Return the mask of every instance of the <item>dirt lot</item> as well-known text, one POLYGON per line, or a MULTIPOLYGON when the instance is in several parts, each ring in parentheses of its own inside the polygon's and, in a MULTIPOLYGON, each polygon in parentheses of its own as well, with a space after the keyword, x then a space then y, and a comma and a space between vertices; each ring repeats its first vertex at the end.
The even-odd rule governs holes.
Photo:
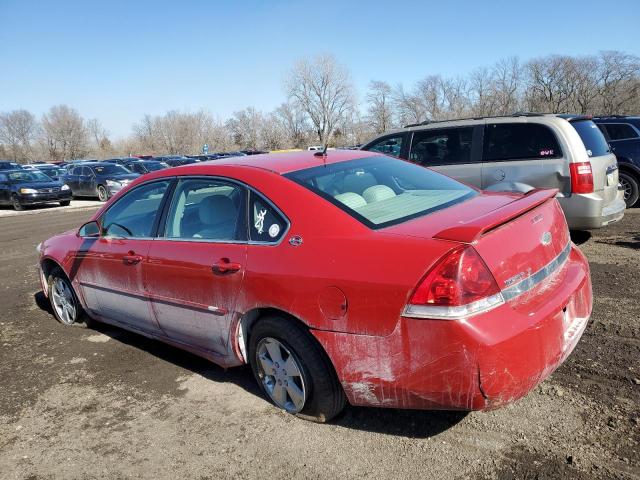
POLYGON ((290 417, 273 408, 261 395, 248 368, 225 371, 205 361, 175 349, 111 327, 94 330, 60 325, 44 307, 36 275, 36 243, 52 234, 77 226, 91 215, 90 211, 49 211, 0 219, 0 478, 218 478, 230 475, 241 478, 519 478, 640 479, 640 209, 629 211, 622 223, 593 234, 574 236, 591 261, 595 300, 594 315, 582 340, 568 361, 547 381, 521 401, 496 412, 463 414, 351 408, 329 425, 317 425, 290 417))

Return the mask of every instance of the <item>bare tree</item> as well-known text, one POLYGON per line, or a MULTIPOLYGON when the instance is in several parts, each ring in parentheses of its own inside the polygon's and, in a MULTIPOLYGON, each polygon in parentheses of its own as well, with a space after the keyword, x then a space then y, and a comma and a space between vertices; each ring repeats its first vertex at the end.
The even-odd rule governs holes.
POLYGON ((517 57, 511 57, 499 60, 494 66, 492 71, 492 75, 494 79, 493 86, 493 95, 496 101, 496 114, 511 114, 519 109, 522 84, 522 69, 519 61, 517 57))
POLYGON ((263 114, 252 107, 249 107, 245 109, 234 113, 232 117, 225 124, 230 132, 235 144, 244 149, 259 149, 261 140, 260 133, 263 122, 263 114))
POLYGON ((393 127, 393 113, 391 95, 392 89, 388 83, 381 81, 371 81, 369 85, 369 91, 366 97, 368 104, 368 119, 373 128, 375 133, 382 133, 393 127))
POLYGON ((93 144, 93 150, 98 158, 103 158, 112 154, 113 150, 108 131, 104 128, 99 120, 94 118, 87 121, 87 129, 93 144))
POLYGON ((310 61, 305 59, 298 61, 289 73, 285 83, 285 87, 287 94, 308 117, 317 135, 318 141, 322 144, 328 144, 336 127, 354 103, 354 93, 349 74, 345 67, 339 65, 332 55, 322 55, 310 61))
POLYGON ((34 115, 25 110, 16 110, 0 114, 0 142, 4 147, 10 159, 19 162, 26 162, 33 160, 32 155, 32 147, 38 131, 38 126, 34 115))
POLYGON ((88 133, 84 120, 76 110, 65 105, 58 105, 51 108, 48 113, 44 114, 42 118, 43 138, 51 160, 63 160, 81 158, 89 152, 88 142, 89 144, 88 133))
POLYGON ((285 145, 289 147, 303 148, 307 141, 309 126, 305 115, 293 102, 286 102, 279 106, 274 113, 282 128, 285 138, 285 145))
POLYGON ((640 85, 638 81, 640 74, 640 62, 638 57, 617 51, 606 51, 600 53, 599 60, 599 92, 601 99, 602 114, 609 114, 626 113, 625 105, 635 100, 640 92, 640 85))

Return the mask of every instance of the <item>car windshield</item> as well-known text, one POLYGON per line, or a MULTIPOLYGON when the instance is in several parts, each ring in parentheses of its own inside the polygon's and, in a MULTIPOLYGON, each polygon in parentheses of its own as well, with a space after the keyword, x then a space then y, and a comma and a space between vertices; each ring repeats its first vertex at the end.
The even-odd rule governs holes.
POLYGON ((113 163, 108 163, 98 166, 91 166, 92 170, 94 171, 96 175, 117 175, 130 174, 131 172, 124 167, 120 165, 113 163))
POLYGON ((27 170, 16 172, 12 172, 8 173, 8 177, 10 181, 15 182, 51 182, 52 180, 50 177, 41 172, 37 170, 33 169, 34 170, 27 170))
POLYGON ((608 144, 602 133, 593 121, 589 120, 578 120, 571 123, 581 138, 588 153, 589 157, 594 157, 606 155, 610 152, 608 144))
POLYGON ((401 160, 383 156, 374 157, 331 164, 293 172, 285 176, 318 194, 371 228, 380 228, 425 215, 458 203, 477 195, 475 190, 450 178, 423 167, 401 160))
POLYGON ((161 170, 166 167, 166 165, 160 162, 145 162, 144 165, 147 171, 151 172, 152 171, 161 170))
POLYGON ((58 177, 64 175, 65 171, 65 169, 61 168, 43 168, 41 169, 39 168, 40 171, 51 177, 58 177))

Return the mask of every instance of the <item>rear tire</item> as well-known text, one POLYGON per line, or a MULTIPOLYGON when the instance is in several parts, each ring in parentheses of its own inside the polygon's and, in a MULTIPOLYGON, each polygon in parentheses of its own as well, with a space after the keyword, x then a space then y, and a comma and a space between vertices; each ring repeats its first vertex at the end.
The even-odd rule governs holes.
POLYGON ((16 196, 18 195, 13 195, 12 198, 12 207, 17 211, 22 211, 26 208, 21 204, 20 205, 19 198, 16 196))
POLYGON ((640 182, 636 176, 625 171, 619 171, 619 181, 625 192, 624 198, 628 208, 633 207, 637 203, 640 196, 640 182))
POLYGON ((60 206, 64 207, 69 206, 71 202, 68 199, 67 201, 63 201, 59 202, 60 206))
POLYGON ((108 193, 105 187, 101 185, 97 186, 98 197, 101 202, 106 202, 108 199, 108 193))
POLYGON ((47 279, 48 291, 48 296, 55 318, 61 323, 65 325, 83 325, 86 327, 91 327, 93 323, 83 309, 73 288, 73 287, 64 273, 60 268, 55 268, 49 275, 47 279))
POLYGON ((342 411, 346 402, 345 395, 328 357, 321 347, 308 331, 294 321, 284 317, 274 315, 265 317, 257 322, 251 332, 249 342, 249 361, 256 379, 263 390, 276 406, 301 418, 321 423, 327 422, 342 411))

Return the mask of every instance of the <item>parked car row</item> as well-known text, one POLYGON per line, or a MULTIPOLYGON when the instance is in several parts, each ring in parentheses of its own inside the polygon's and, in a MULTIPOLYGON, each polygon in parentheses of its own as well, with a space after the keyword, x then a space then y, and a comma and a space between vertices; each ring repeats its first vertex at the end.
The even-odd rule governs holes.
MULTIPOLYGON (((540 188, 552 188, 558 191, 556 196, 572 229, 592 229, 602 227, 622 219, 626 205, 623 194, 619 189, 619 167, 606 139, 590 116, 525 113, 518 113, 511 116, 478 118, 421 123, 385 134, 364 145, 361 149, 389 154, 433 169, 481 189, 489 191, 513 191, 525 193, 540 188)), ((358 194, 369 186, 363 181, 358 194)), ((635 201, 627 197, 628 204, 635 201)))

